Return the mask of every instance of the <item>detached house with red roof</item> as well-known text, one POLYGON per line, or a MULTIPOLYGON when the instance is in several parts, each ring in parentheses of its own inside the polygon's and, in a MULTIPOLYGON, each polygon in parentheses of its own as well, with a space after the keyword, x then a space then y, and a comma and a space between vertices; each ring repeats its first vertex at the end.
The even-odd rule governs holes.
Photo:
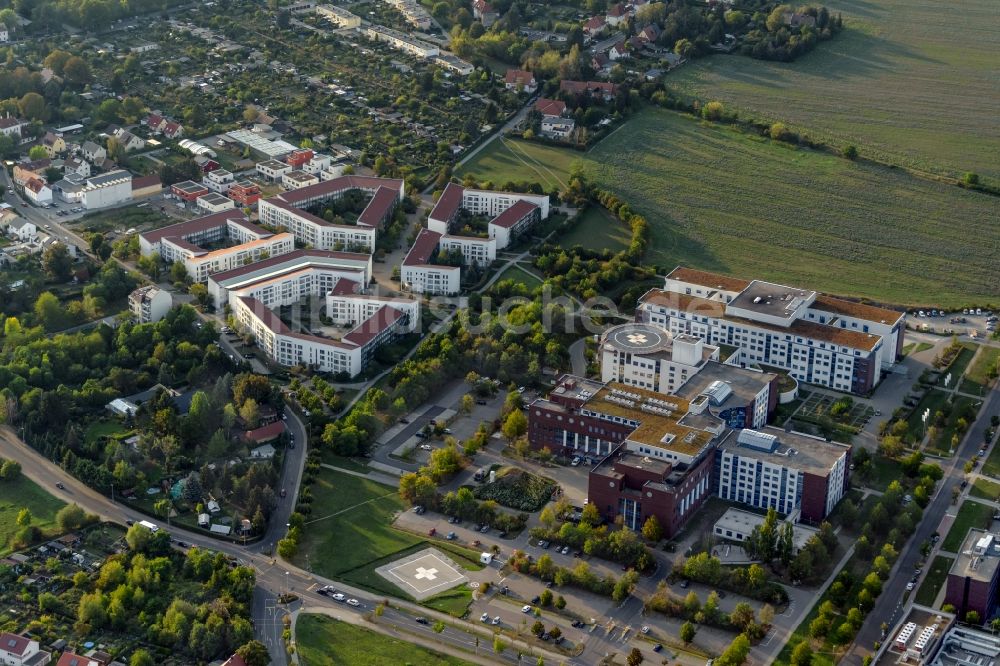
POLYGON ((629 58, 630 54, 626 40, 621 40, 611 47, 608 52, 608 58, 612 61, 618 61, 624 59, 629 58))
POLYGON ((537 82, 533 74, 528 71, 516 69, 510 69, 506 71, 505 80, 505 86, 507 90, 522 91, 532 95, 537 89, 537 82))
POLYGON ((586 36, 591 38, 607 29, 607 22, 604 16, 594 16, 585 23, 583 27, 583 31, 586 36))
POLYGON ((25 183, 24 190, 25 195, 34 205, 43 206, 52 203, 52 190, 44 180, 37 178, 31 178, 25 183))
POLYGON ((609 8, 605 18, 608 26, 616 27, 625 22, 629 16, 629 12, 622 3, 618 3, 609 8))
POLYGON ((488 28, 495 23, 499 16, 494 7, 485 0, 474 0, 473 5, 473 17, 480 20, 484 27, 488 28))
POLYGON ((19 635, 5 632, 0 635, 0 664, 7 666, 43 666, 51 662, 51 653, 40 650, 38 641, 19 635))

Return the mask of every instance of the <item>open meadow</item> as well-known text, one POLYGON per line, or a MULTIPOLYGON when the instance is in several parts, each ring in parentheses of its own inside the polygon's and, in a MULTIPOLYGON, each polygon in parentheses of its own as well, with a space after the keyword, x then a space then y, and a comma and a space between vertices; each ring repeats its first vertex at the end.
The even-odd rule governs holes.
POLYGON ((956 7, 931 0, 830 0, 831 13, 842 12, 846 30, 832 40, 820 43, 815 51, 791 63, 766 62, 744 57, 714 56, 698 60, 669 75, 668 85, 704 100, 717 100, 757 118, 783 121, 792 128, 839 147, 855 143, 863 156, 956 177, 967 171, 978 173, 987 184, 1000 185, 1000 124, 995 117, 1000 106, 1000 67, 996 1, 992 0, 969 0, 956 7))
POLYGON ((14 478, 0 482, 0 556, 4 556, 14 550, 13 544, 14 538, 20 528, 16 523, 16 519, 21 509, 26 508, 31 512, 32 519, 31 524, 41 530, 44 535, 49 535, 54 531, 56 514, 65 504, 25 476, 19 474, 14 478))
MULTIPOLYGON (((647 108, 586 153, 515 140, 496 142, 459 170, 496 183, 536 178, 545 184, 564 182, 573 163, 579 162, 592 181, 622 197, 652 224, 652 241, 646 260, 667 269, 680 264, 746 277, 751 276, 889 303, 953 307, 988 301, 1000 292, 1000 264, 995 259, 995 246, 983 242, 983 225, 996 222, 996 198, 913 177, 900 171, 847 160, 741 133, 730 127, 701 122, 684 114, 647 108)), ((610 232, 565 236, 562 242, 566 247, 591 237, 598 245, 610 232)))
POLYGON ((471 662, 428 650, 422 647, 357 626, 317 614, 304 614, 296 621, 296 641, 299 659, 304 666, 338 666, 349 664, 356 666, 380 666, 384 664, 405 664, 413 666, 471 666, 471 662))

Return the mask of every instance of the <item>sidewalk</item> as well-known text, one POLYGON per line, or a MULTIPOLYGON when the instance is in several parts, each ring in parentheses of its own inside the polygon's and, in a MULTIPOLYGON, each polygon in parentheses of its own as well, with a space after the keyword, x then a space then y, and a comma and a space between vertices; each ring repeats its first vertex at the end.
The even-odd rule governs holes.
POLYGON ((398 486, 399 482, 399 478, 380 473, 375 471, 364 473, 339 467, 325 463, 320 463, 321 467, 345 474, 366 479, 387 485, 394 486, 398 486))

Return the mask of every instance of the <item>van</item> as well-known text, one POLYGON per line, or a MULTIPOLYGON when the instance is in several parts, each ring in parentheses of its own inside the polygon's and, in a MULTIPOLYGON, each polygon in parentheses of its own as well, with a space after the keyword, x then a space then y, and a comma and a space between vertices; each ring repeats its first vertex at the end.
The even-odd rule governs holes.
POLYGON ((159 527, 155 524, 149 521, 144 520, 139 522, 139 525, 146 528, 150 531, 154 533, 158 531, 159 527))

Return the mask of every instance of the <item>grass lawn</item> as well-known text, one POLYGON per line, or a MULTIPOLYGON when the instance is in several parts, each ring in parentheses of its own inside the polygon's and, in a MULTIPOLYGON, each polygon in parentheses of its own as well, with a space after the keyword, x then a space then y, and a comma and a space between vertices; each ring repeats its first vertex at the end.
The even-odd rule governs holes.
POLYGON ((953 403, 953 408, 951 412, 947 417, 945 425, 941 430, 936 440, 929 445, 944 453, 950 453, 951 445, 951 441, 954 435, 958 434, 960 438, 965 435, 957 432, 957 422, 962 414, 972 405, 977 404, 977 399, 964 396, 956 396, 953 403))
MULTIPOLYGON (((929 409, 932 417, 938 410, 948 414, 947 399, 950 395, 944 391, 936 390, 930 390, 924 396, 913 410, 907 419, 909 430, 908 440, 912 442, 918 440, 924 433, 924 426, 921 417, 925 409, 929 409)), ((928 419, 928 425, 932 425, 932 420, 928 419)))
POLYGON ((536 289, 534 288, 541 286, 542 282, 538 277, 516 266, 510 266, 499 276, 498 281, 507 280, 512 280, 516 283, 522 284, 530 290, 536 289))
POLYGON ((948 572, 955 559, 949 557, 938 555, 933 560, 924 580, 916 593, 915 602, 928 607, 932 607, 939 591, 946 581, 948 572))
POLYGON ((960 390, 975 395, 983 395, 990 381, 987 374, 992 370, 996 370, 1000 361, 1000 348, 987 346, 982 346, 974 360, 966 371, 960 390))
POLYGON ((994 513, 992 507, 968 499, 963 502, 953 523, 947 535, 942 542, 941 549, 947 552, 958 552, 970 528, 987 528, 994 513))
MULTIPOLYGON (((478 561, 479 553, 447 542, 428 539, 392 528, 392 522, 396 513, 406 509, 395 488, 343 473, 322 469, 312 487, 314 512, 308 517, 303 541, 293 561, 298 565, 330 578, 337 578, 379 593, 410 598, 407 593, 378 575, 374 569, 431 545, 445 552, 458 564, 471 571, 483 568, 478 561)), ((464 615, 471 600, 471 589, 459 588, 446 591, 423 602, 427 606, 458 616, 464 615)))
POLYGON ((55 515, 66 504, 23 475, 19 475, 14 479, 0 482, 0 556, 4 556, 12 552, 11 539, 20 528, 16 525, 16 518, 22 508, 28 508, 32 516, 32 525, 39 527, 45 533, 51 533, 55 527, 55 515))
POLYGON ((970 496, 993 501, 997 501, 1000 496, 1000 484, 980 477, 973 482, 972 487, 969 491, 970 496))
POLYGON ((305 666, 339 666, 347 664, 354 666, 380 666, 384 664, 406 664, 410 666, 472 666, 470 662, 446 655, 360 627, 333 619, 323 615, 303 614, 296 622, 295 640, 300 661, 305 666))
POLYGON ((994 217, 993 200, 980 194, 911 177, 905 173, 773 142, 666 110, 650 108, 640 112, 609 137, 585 153, 519 141, 496 142, 455 173, 459 176, 469 173, 497 184, 536 176, 546 188, 566 182, 570 165, 579 161, 592 182, 621 196, 652 225, 651 244, 645 260, 670 269, 679 264, 741 276, 754 276, 787 284, 800 284, 831 293, 902 304, 958 306, 973 300, 987 301, 1000 290, 1000 268, 988 243, 981 243, 981 220, 994 217), (854 270, 862 262, 869 270, 854 270))
POLYGON ((995 85, 998 33, 988 27, 995 24, 996 6, 994 0, 973 0, 963 3, 959 14, 935 0, 883 0, 874 4, 863 0, 831 0, 827 4, 833 16, 842 12, 845 31, 793 63, 763 62, 744 57, 718 55, 699 59, 669 75, 669 85, 707 100, 719 100, 748 115, 783 122, 814 137, 837 145, 856 144, 862 156, 870 155, 891 162, 957 176, 967 171, 978 172, 987 182, 1000 183, 1000 128, 985 110, 1000 108, 1000 87, 995 85))
POLYGON ((1000 478, 1000 446, 994 446, 991 449, 987 458, 980 469, 980 473, 996 478, 1000 478))
POLYGON ((951 374, 949 387, 954 387, 963 375, 975 355, 978 345, 967 343, 963 343, 959 352, 954 358, 949 366, 941 371, 938 384, 944 387, 944 379, 951 374))
POLYGON ((85 442, 88 446, 92 445, 100 439, 106 437, 110 437, 128 432, 128 430, 121 421, 114 419, 102 419, 91 423, 84 432, 84 438, 85 442))
POLYGON ((597 250, 609 249, 615 252, 627 249, 631 241, 631 231, 621 222, 613 217, 604 209, 598 206, 590 206, 582 214, 572 230, 559 239, 559 244, 563 247, 570 248, 578 244, 586 249, 597 250))
POLYGON ((327 464, 337 467, 366 474, 372 470, 368 467, 363 458, 356 459, 338 455, 324 448, 321 453, 321 462, 327 464))
POLYGON ((903 356, 907 356, 925 351, 934 348, 932 344, 924 342, 918 343, 910 343, 903 346, 902 350, 903 356))

